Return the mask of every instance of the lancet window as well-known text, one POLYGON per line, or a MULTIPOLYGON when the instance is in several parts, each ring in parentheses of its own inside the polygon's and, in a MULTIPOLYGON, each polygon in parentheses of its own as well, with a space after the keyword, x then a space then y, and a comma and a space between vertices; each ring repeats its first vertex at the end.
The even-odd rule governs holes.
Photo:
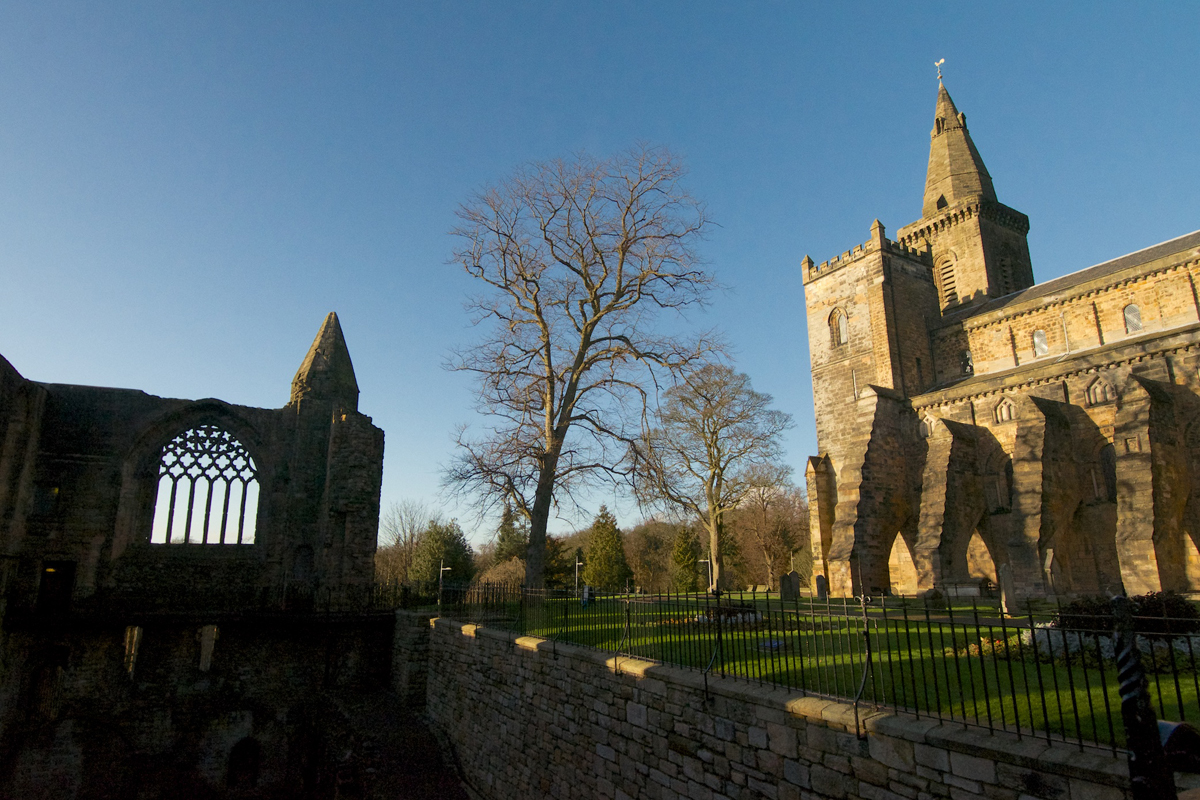
POLYGON ((843 345, 848 342, 848 318, 845 312, 841 309, 835 309, 829 320, 831 337, 832 341, 835 346, 843 345))
POLYGON ((151 536, 152 544, 211 544, 248 545, 254 542, 259 490, 256 466, 250 454, 236 437, 216 425, 201 424, 182 432, 164 446, 160 463, 157 498, 151 536))

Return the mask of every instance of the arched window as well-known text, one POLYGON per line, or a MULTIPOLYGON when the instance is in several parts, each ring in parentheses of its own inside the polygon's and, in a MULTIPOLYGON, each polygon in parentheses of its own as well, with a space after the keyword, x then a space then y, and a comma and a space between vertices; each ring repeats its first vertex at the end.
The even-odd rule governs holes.
POLYGON ((961 368, 964 375, 974 375, 974 370, 973 357, 970 350, 963 350, 961 358, 961 368))
POLYGON ((929 438, 933 433, 936 423, 935 419, 931 417, 924 417, 920 423, 919 428, 919 433, 922 438, 929 438))
POLYGON ((1033 332, 1032 337, 1033 348, 1035 357, 1039 357, 1047 355, 1049 349, 1047 337, 1044 330, 1038 329, 1033 332))
POLYGON ((1012 420, 1015 416, 1015 406, 1009 399, 1003 398, 997 403, 994 413, 995 419, 997 423, 1004 423, 1012 420))
POLYGON ((1139 332, 1143 330, 1143 324, 1141 319, 1139 307, 1135 304, 1130 304, 1124 307, 1123 313, 1126 332, 1131 333, 1139 332))
POLYGON ((1098 377, 1087 387, 1086 394, 1089 405, 1094 406, 1109 403, 1115 401, 1116 397, 1115 391, 1111 385, 1102 378, 1098 377))
POLYGON ((164 446, 160 464, 158 490, 150 542, 156 544, 254 544, 259 489, 255 464, 247 450, 232 434, 214 425, 197 425, 178 435, 164 446))
POLYGON ((835 346, 843 345, 848 342, 848 318, 845 312, 841 309, 835 309, 831 315, 829 320, 831 340, 835 346))

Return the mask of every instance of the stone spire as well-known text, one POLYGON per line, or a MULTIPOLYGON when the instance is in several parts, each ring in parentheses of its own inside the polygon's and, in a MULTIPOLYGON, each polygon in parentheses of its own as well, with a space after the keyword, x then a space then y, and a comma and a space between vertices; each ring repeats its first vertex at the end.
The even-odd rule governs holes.
POLYGON ((993 201, 997 199, 991 178, 968 132, 964 114, 958 111, 943 84, 939 80, 939 87, 923 203, 922 217, 929 218, 938 214, 940 210, 970 198, 982 198, 993 201))
POLYGON ((333 405, 357 411, 359 390, 349 352, 336 313, 331 312, 326 317, 312 345, 293 380, 291 392, 290 404, 297 404, 303 400, 331 401, 333 405))

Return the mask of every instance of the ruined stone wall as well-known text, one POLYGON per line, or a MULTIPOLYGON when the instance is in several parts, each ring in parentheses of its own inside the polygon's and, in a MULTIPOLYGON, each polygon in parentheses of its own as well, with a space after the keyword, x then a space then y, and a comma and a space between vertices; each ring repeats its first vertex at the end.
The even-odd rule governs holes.
POLYGON ((49 562, 72 570, 71 603, 179 610, 188 608, 284 606, 289 595, 299 593, 337 601, 372 583, 382 472, 383 432, 356 410, 308 401, 307 408, 258 409, 209 400, 194 401, 157 397, 133 390, 28 382, 4 361, 0 368, 0 552, 5 559, 9 601, 21 606, 36 605, 49 562), (234 436, 254 460, 258 497, 247 510, 257 518, 251 545, 151 543, 163 447, 174 437, 198 425, 212 425, 234 436))
POLYGON ((431 633, 427 712, 456 748, 466 781, 488 800, 582 797, 661 800, 749 798, 867 800, 948 796, 965 800, 1117 800, 1130 796, 1124 758, 1058 745, 893 714, 863 714, 857 729, 852 705, 730 679, 710 678, 707 693, 701 673, 625 658, 615 659, 602 652, 436 619, 431 633))
POLYGON ((6 619, 0 677, 0 796, 28 799, 73 797, 115 798, 147 797, 220 798, 252 790, 255 797, 295 797, 324 784, 330 792, 338 757, 356 743, 336 738, 344 717, 338 698, 387 687, 393 621, 389 616, 337 620, 306 618, 251 620, 212 616, 190 620, 153 617, 75 621, 9 615, 6 619), (235 748, 256 753, 253 782, 240 786, 235 748), (140 622, 141 634, 131 672, 126 627, 140 622), (210 663, 203 669, 203 625, 216 625, 210 663))

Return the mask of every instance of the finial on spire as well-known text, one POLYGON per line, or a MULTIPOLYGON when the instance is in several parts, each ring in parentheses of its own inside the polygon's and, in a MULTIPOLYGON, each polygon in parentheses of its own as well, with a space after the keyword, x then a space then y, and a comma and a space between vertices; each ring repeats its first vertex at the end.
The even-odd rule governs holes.
POLYGON ((940 83, 943 78, 941 68, 945 61, 944 57, 943 58, 934 63, 937 70, 937 76, 940 83))

